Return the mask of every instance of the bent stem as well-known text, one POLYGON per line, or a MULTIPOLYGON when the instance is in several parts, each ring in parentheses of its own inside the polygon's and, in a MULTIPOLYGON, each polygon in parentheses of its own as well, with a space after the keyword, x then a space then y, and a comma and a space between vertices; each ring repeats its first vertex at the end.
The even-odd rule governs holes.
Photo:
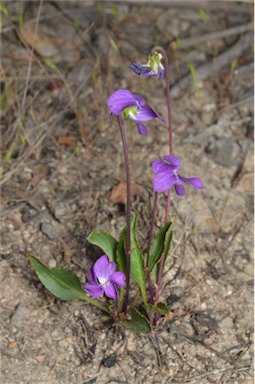
POLYGON ((126 139, 122 120, 120 116, 117 116, 123 147, 124 160, 125 164, 126 178, 126 187, 127 191, 126 206, 126 229, 127 227, 126 236, 126 293, 123 305, 123 311, 126 315, 128 305, 129 297, 130 275, 130 265, 131 243, 131 180, 129 163, 128 152, 128 148, 126 139))
MULTIPOLYGON (((164 48, 160 46, 156 46, 152 48, 152 53, 156 51, 161 53, 163 57, 164 61, 165 72, 166 86, 166 94, 168 114, 168 118, 169 144, 169 152, 171 156, 173 151, 172 128, 172 117, 171 110, 170 87, 169 70, 168 61, 168 57, 166 52, 164 48)), ((159 299, 159 296, 161 288, 163 271, 164 262, 164 258, 161 258, 159 265, 156 294, 155 301, 156 303, 159 299)), ((170 209, 170 189, 168 192, 165 213, 165 225, 168 221, 170 209)))
POLYGON ((170 154, 171 156, 173 151, 172 136, 172 119, 171 108, 170 89, 169 71, 168 66, 168 59, 165 49, 160 46, 156 46, 152 48, 152 53, 156 51, 161 53, 163 57, 164 61, 165 72, 166 86, 166 96, 167 100, 168 116, 168 121, 169 139, 169 148, 170 154))

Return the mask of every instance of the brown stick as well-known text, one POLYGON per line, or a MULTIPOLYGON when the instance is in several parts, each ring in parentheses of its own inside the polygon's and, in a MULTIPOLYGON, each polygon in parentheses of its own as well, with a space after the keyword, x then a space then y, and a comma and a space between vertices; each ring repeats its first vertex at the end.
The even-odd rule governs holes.
POLYGON ((182 39, 181 38, 180 45, 180 49, 185 49, 214 39, 221 39, 238 34, 239 34, 252 30, 252 23, 248 23, 248 24, 241 25, 231 28, 220 31, 215 32, 202 35, 190 38, 182 39))

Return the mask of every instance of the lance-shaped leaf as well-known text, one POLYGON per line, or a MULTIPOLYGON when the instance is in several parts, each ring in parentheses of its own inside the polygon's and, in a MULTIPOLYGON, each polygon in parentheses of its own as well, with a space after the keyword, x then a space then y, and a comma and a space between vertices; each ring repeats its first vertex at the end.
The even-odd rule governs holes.
POLYGON ((154 267, 160 260, 162 256, 168 253, 172 237, 172 224, 170 221, 161 227, 157 235, 152 244, 150 253, 149 258, 149 269, 151 272, 154 267))
POLYGON ((145 280, 146 276, 144 262, 141 249, 139 247, 136 237, 136 218, 134 215, 131 219, 131 256, 130 254, 131 262, 131 274, 134 279, 138 284, 141 290, 142 295, 146 295, 145 284, 145 280))
POLYGON ((164 263, 165 263, 167 258, 169 254, 170 246, 171 246, 173 230, 173 225, 172 222, 169 228, 166 233, 164 243, 164 249, 163 253, 164 263))
POLYGON ((125 273, 126 271, 126 253, 125 249, 126 241, 126 225, 122 230, 120 234, 119 241, 117 247, 116 256, 116 260, 119 270, 125 273))
POLYGON ((28 257, 39 279, 44 286, 54 295, 59 298, 63 300, 68 301, 76 299, 86 299, 86 296, 81 286, 81 283, 78 277, 72 272, 68 270, 60 268, 48 268, 45 264, 41 263, 38 259, 30 255, 28 257))
POLYGON ((118 243, 111 235, 106 232, 95 230, 89 235, 87 239, 90 243, 99 247, 100 247, 109 258, 110 260, 115 262, 116 260, 116 252, 118 243))
POLYGON ((152 327, 150 323, 147 318, 143 315, 136 309, 134 307, 131 312, 131 318, 132 319, 128 320, 121 321, 121 324, 124 328, 129 329, 135 332, 148 334, 149 333, 152 331, 152 327))

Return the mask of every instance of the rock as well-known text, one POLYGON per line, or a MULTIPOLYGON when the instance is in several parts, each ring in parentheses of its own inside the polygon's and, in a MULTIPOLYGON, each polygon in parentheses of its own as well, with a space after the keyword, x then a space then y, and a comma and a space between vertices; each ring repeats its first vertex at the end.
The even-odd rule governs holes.
POLYGON ((242 177, 238 185, 238 188, 237 188, 239 191, 251 194, 254 193, 254 173, 252 172, 253 173, 248 173, 243 176, 242 177))
POLYGON ((48 264, 49 266, 49 268, 56 268, 57 267, 57 263, 55 259, 50 259, 48 264))
POLYGON ((103 359, 102 362, 102 363, 105 367, 110 368, 116 364, 117 360, 116 356, 117 355, 114 354, 110 355, 110 356, 103 359))
POLYGON ((42 232, 43 233, 51 240, 57 239, 60 238, 60 233, 59 229, 52 225, 53 224, 47 223, 42 223, 40 228, 42 232))
POLYGON ((56 36, 53 29, 51 25, 38 25, 37 30, 35 27, 35 23, 28 21, 23 24, 20 35, 25 43, 31 47, 40 55, 51 60, 55 63, 66 62, 71 63, 75 62, 80 58, 80 54, 78 50, 73 47, 72 41, 65 38, 56 36))
POLYGON ((16 308, 16 309, 11 318, 11 324, 17 328, 21 328, 23 323, 24 318, 27 312, 27 308, 22 304, 20 302, 16 308))
POLYGON ((206 148, 205 147, 205 152, 211 157, 213 157, 214 162, 220 165, 227 167, 231 166, 236 164, 236 156, 234 156, 238 150, 238 147, 236 143, 232 142, 228 139, 223 137, 216 140, 214 139, 210 140, 210 142, 206 148))

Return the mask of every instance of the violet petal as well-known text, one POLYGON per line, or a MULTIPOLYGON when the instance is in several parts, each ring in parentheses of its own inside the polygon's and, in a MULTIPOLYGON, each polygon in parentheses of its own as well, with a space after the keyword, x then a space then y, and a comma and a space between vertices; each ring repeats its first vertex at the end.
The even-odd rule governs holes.
POLYGON ((177 195, 181 196, 185 195, 185 189, 183 185, 177 185, 176 183, 175 188, 175 190, 177 195))
POLYGON ((103 255, 96 261, 93 267, 94 274, 98 280, 107 278, 109 276, 106 276, 106 271, 108 267, 109 261, 109 259, 107 255, 103 255))
POLYGON ((202 189, 203 187, 203 182, 198 178, 185 178, 181 176, 178 177, 181 179, 181 180, 190 184, 195 188, 198 189, 202 189))
POLYGON ((136 116, 136 120, 139 121, 146 121, 151 120, 155 118, 158 118, 164 122, 165 122, 164 118, 162 117, 155 111, 150 107, 145 105, 146 106, 141 106, 138 111, 136 116))
POLYGON ((147 121, 153 119, 157 117, 157 115, 153 110, 153 109, 148 106, 141 106, 138 111, 136 116, 136 120, 139 121, 147 121))
POLYGON ((176 181, 176 176, 171 172, 160 172, 156 174, 153 180, 153 187, 156 192, 164 192, 172 188, 176 181))
POLYGON ((89 284, 94 285, 99 285, 98 281, 94 273, 94 269, 92 268, 88 270, 88 278, 89 284))
POLYGON ((94 298, 102 296, 104 294, 104 290, 102 286, 98 285, 84 284, 83 287, 84 290, 89 296, 96 297, 94 298))
POLYGON ((153 70, 148 70, 150 71, 146 71, 142 73, 142 76, 147 77, 153 76, 157 76, 157 72, 153 70))
POLYGON ((142 106, 142 108, 145 104, 145 101, 141 96, 134 94, 133 95, 133 96, 137 102, 140 107, 142 106))
POLYGON ((136 99, 133 94, 129 91, 125 89, 119 89, 111 95, 108 99, 107 103, 110 110, 112 114, 116 115, 120 115, 126 107, 127 108, 137 105, 136 100, 136 99))
POLYGON ((120 271, 116 271, 118 272, 113 273, 110 278, 109 281, 114 284, 120 287, 121 287, 125 286, 126 282, 125 284, 125 279, 126 277, 124 273, 120 271))
POLYGON ((130 65, 130 67, 136 74, 144 76, 144 74, 145 74, 150 71, 150 67, 145 65, 141 65, 138 63, 134 63, 130 65))
POLYGON ((143 136, 147 136, 148 134, 148 130, 145 126, 145 125, 140 122, 136 122, 137 127, 138 129, 138 133, 143 136))
POLYGON ((170 166, 172 165, 167 164, 164 162, 160 160, 154 160, 152 164, 152 169, 154 173, 163 172, 169 172, 169 170, 171 171, 175 169, 175 167, 170 166))
POLYGON ((111 284, 112 285, 108 285, 104 287, 104 292, 106 296, 112 299, 116 299, 118 296, 118 292, 115 286, 111 284))
POLYGON ((104 275, 105 279, 109 280, 109 277, 114 273, 116 266, 117 265, 113 262, 109 262, 107 266, 105 268, 104 275))
POLYGON ((164 67, 162 67, 159 72, 159 76, 158 80, 161 81, 165 74, 165 70, 164 67))
POLYGON ((164 156, 163 159, 171 165, 174 166, 174 169, 179 169, 181 165, 180 159, 178 157, 171 155, 167 155, 169 156, 164 156))

